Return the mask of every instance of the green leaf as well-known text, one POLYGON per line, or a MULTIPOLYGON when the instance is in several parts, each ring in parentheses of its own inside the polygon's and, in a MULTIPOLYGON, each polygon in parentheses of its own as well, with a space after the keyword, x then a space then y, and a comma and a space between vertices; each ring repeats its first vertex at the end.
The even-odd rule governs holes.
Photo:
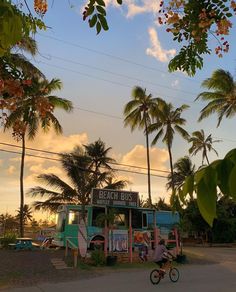
POLYGON ((183 186, 183 195, 185 198, 187 194, 189 194, 191 198, 194 190, 194 177, 195 176, 191 175, 187 177, 183 186))
POLYGON ((101 26, 100 22, 97 22, 96 26, 97 34, 99 34, 101 30, 101 26))
POLYGON ((233 149, 227 153, 225 157, 226 158, 230 158, 231 161, 235 164, 236 164, 236 149, 233 149))
POLYGON ((209 187, 207 188, 211 190, 213 189, 216 189, 217 181, 217 173, 215 169, 210 166, 212 165, 209 165, 209 166, 205 168, 205 172, 203 177, 204 179, 205 184, 209 187))
POLYGON ((217 176, 218 178, 218 182, 217 182, 220 189, 223 194, 228 195, 230 194, 229 183, 229 178, 231 171, 234 166, 233 162, 228 158, 225 158, 217 164, 216 165, 217 176))
POLYGON ((229 178, 229 184, 230 196, 232 196, 235 200, 236 198, 236 166, 234 166, 231 171, 229 178))
POLYGON ((104 6, 105 7, 106 6, 104 1, 102 0, 96 0, 96 1, 100 6, 104 6))
POLYGON ((93 16, 89 21, 89 25, 90 27, 94 27, 97 21, 97 16, 95 13, 93 16))
POLYGON ((185 197, 186 197, 183 191, 184 190, 179 189, 178 191, 178 195, 180 200, 183 204, 186 204, 185 197))
POLYGON ((122 4, 122 0, 117 0, 117 2, 120 6, 122 4))
POLYGON ((98 14, 98 17, 102 26, 102 27, 105 31, 109 30, 109 29, 106 19, 102 14, 98 14))
POLYGON ((96 6, 98 12, 103 15, 106 16, 106 10, 101 6, 96 6))
POLYGON ((197 185, 203 178, 205 173, 205 167, 201 169, 196 172, 194 177, 197 185))
POLYGON ((201 180, 197 187, 197 192, 196 190, 197 196, 197 202, 199 209, 200 212, 205 221, 212 227, 213 226, 213 222, 216 217, 216 209, 217 193, 216 188, 214 189, 210 189, 203 179, 201 180))

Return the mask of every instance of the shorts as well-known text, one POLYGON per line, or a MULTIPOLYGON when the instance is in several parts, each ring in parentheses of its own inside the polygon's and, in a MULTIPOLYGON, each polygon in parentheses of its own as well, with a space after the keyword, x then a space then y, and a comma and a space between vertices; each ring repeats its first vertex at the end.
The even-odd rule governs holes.
POLYGON ((169 260, 165 258, 164 258, 160 261, 154 262, 160 266, 160 269, 163 265, 164 264, 169 260))

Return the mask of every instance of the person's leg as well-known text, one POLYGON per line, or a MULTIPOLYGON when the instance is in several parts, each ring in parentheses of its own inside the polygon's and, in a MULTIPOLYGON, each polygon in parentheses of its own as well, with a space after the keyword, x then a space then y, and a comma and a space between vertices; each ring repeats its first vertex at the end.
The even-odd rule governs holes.
POLYGON ((161 270, 165 273, 167 268, 167 264, 168 260, 166 259, 162 259, 162 266, 160 267, 160 271, 161 270))

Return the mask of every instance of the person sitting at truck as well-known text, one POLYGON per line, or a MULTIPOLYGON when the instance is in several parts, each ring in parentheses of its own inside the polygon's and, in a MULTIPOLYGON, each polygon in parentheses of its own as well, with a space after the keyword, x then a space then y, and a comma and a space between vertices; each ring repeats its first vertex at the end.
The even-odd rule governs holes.
POLYGON ((163 239, 161 239, 155 249, 153 261, 160 266, 160 270, 164 272, 165 272, 166 264, 169 260, 169 259, 173 257, 172 253, 168 251, 168 250, 165 244, 165 240, 163 239))

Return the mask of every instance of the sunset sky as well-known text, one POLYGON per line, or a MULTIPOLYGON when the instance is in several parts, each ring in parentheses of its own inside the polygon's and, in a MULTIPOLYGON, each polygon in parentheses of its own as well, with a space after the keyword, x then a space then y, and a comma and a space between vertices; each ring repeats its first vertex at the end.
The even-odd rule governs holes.
MULTIPOLYGON (((74 105, 74 113, 67 114, 60 112, 55 112, 63 127, 64 132, 62 136, 57 136, 53 131, 47 134, 39 133, 36 139, 32 142, 27 141, 27 146, 44 150, 59 152, 71 151, 75 145, 81 145, 93 142, 100 138, 105 142, 107 147, 112 147, 111 156, 121 163, 146 167, 146 157, 145 138, 142 132, 138 130, 131 133, 130 129, 123 126, 123 107, 130 99, 131 91, 134 86, 138 85, 144 88, 155 97, 161 97, 176 107, 187 103, 190 107, 183 115, 187 122, 185 129, 190 132, 202 129, 216 139, 223 141, 214 145, 221 159, 231 149, 235 147, 235 119, 224 119, 220 127, 216 129, 217 119, 214 115, 198 124, 199 113, 205 104, 194 100, 201 91, 201 83, 205 78, 210 77, 213 71, 220 68, 230 71, 234 77, 236 68, 235 55, 236 46, 235 35, 235 27, 231 30, 231 34, 228 38, 230 45, 230 51, 221 60, 215 55, 207 56, 204 60, 204 68, 192 78, 180 72, 176 73, 168 73, 168 61, 175 55, 179 48, 177 43, 173 42, 170 34, 165 32, 166 27, 160 27, 157 23, 157 13, 159 9, 159 0, 125 0, 121 8, 112 4, 117 1, 107 0, 108 8, 108 21, 110 28, 108 32, 101 32, 97 37, 95 29, 90 29, 87 23, 82 21, 81 8, 82 1, 70 1, 62 0, 49 2, 49 10, 43 19, 50 29, 35 36, 39 47, 39 54, 31 61, 42 70, 49 79, 55 77, 61 79, 63 83, 63 91, 56 93, 62 97, 72 100, 74 105)), ((13 213, 19 206, 19 175, 20 155, 12 153, 6 153, 1 150, 21 151, 19 149, 0 144, 0 168, 1 172, 0 181, 0 213, 7 212, 13 213)), ((25 171, 25 190, 38 184, 34 177, 42 173, 53 173, 63 177, 63 173, 58 162, 27 156, 25 171)), ((168 152, 165 145, 161 141, 151 149, 151 167, 160 170, 169 170, 168 152)), ((147 195, 147 177, 143 175, 120 172, 120 176, 131 181, 128 189, 139 192, 145 199, 147 195)), ((151 179, 153 202, 157 201, 159 197, 168 199, 168 194, 165 189, 166 179, 154 175, 151 179)), ((176 134, 173 146, 173 161, 188 154, 189 145, 176 134)), ((3 133, 1 129, 0 138, 0 143, 10 143, 21 146, 11 137, 11 133, 3 133)), ((201 155, 192 158, 198 167, 201 162, 201 155)), ((213 50, 217 44, 214 38, 210 36, 210 41, 213 50)), ((45 156, 47 155, 39 152, 26 151, 31 154, 45 156)), ((209 156, 211 161, 218 157, 212 152, 209 156)), ((26 196, 25 203, 31 204, 32 199, 26 196)), ((165 172, 155 172, 156 175, 166 176, 165 172)))

